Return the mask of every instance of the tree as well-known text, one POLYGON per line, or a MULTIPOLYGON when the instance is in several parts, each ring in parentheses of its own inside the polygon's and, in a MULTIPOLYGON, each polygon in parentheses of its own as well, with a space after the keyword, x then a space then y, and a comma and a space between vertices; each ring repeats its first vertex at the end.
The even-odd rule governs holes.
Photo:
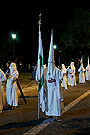
POLYGON ((4 70, 5 72, 6 68, 6 63, 10 60, 12 59, 13 49, 11 38, 8 36, 7 36, 3 38, 2 39, 0 42, 0 68, 4 70))
POLYGON ((71 60, 71 58, 75 61, 77 61, 78 57, 82 55, 85 57, 85 60, 89 54, 90 48, 90 37, 89 39, 90 35, 90 12, 86 10, 85 12, 83 9, 84 8, 77 9, 75 6, 74 8, 74 13, 73 18, 69 24, 67 24, 65 28, 66 28, 66 31, 60 36, 59 41, 60 41, 59 43, 65 46, 64 47, 63 50, 64 48, 65 52, 64 50, 65 54, 66 55, 70 58, 68 59, 71 60))

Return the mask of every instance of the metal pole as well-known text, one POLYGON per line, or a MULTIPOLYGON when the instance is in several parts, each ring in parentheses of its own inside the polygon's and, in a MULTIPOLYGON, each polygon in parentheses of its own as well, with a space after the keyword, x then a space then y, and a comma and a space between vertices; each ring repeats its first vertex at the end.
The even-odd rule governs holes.
POLYGON ((59 68, 60 66, 60 56, 58 59, 59 63, 59 68))
POLYGON ((15 60, 15 40, 13 38, 13 63, 15 60))
MULTIPOLYGON (((40 93, 38 91, 38 120, 40 117, 40 93)), ((39 40, 40 40, 40 33, 41 21, 41 14, 40 12, 38 24, 39 24, 39 40)), ((40 47, 40 43, 42 42, 39 41, 39 45, 40 47)), ((41 72, 41 66, 40 68, 40 72, 41 72)), ((40 73, 40 78, 41 78, 41 74, 40 73)), ((39 81, 38 83, 40 83, 39 81)))
POLYGON ((38 120, 40 117, 40 95, 38 91, 38 120))
MULTIPOLYGON (((40 93, 38 91, 38 120, 40 117, 40 93)), ((39 47, 40 45, 40 23, 39 25, 39 47)), ((41 78, 41 73, 40 75, 41 78)), ((41 70, 39 71, 41 72, 41 70)), ((39 81, 38 83, 40 83, 39 81)))

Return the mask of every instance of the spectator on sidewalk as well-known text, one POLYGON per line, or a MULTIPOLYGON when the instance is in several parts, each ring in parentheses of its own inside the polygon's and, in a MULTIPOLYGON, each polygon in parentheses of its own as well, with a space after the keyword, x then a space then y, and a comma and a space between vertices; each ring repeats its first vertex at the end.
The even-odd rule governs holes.
POLYGON ((2 112, 3 106, 5 105, 4 96, 4 92, 3 83, 6 79, 6 77, 3 71, 0 69, 0 115, 2 112))
POLYGON ((33 68, 32 75, 32 79, 35 79, 36 73, 36 68, 35 64, 31 67, 33 68))

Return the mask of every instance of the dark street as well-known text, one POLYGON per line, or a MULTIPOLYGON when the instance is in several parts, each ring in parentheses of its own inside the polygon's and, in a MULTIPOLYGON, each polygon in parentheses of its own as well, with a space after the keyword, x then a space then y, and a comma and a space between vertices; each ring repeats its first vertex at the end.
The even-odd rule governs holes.
MULTIPOLYGON (((41 125, 41 123, 45 121, 45 114, 41 112, 40 113, 40 119, 36 118, 39 116, 37 116, 38 112, 37 113, 38 103, 38 97, 37 86, 37 82, 33 80, 23 89, 23 90, 27 103, 26 105, 21 97, 20 99, 19 97, 19 103, 18 107, 14 110, 8 110, 8 105, 6 104, 4 108, 3 113, 0 117, 0 134, 5 135, 5 134, 10 135, 15 135, 19 134, 21 135, 31 131, 34 132, 32 129, 37 126, 37 127, 41 125)), ((58 134, 63 135, 80 133, 89 134, 90 130, 90 122, 89 124, 90 116, 90 95, 88 95, 79 102, 65 113, 64 113, 61 118, 63 120, 60 122, 53 121, 46 127, 37 134, 39 134, 43 135, 44 134, 58 134)), ((67 90, 63 91, 64 99, 64 105, 66 106, 79 97, 85 93, 89 90, 90 90, 90 82, 86 82, 86 84, 77 84, 77 86, 75 87, 69 87, 67 90)), ((20 93, 18 90, 18 94, 20 97, 20 93)))

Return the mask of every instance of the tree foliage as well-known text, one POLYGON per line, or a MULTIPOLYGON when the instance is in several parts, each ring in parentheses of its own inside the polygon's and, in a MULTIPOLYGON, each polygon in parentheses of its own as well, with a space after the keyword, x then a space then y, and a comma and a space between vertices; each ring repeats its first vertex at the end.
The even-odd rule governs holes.
MULTIPOLYGON (((49 21, 47 21, 47 17, 46 18, 45 17, 46 14, 43 16, 45 19, 46 21, 46 22, 42 19, 42 30, 41 28, 42 34, 42 38, 44 53, 44 62, 48 60, 49 49, 50 43, 51 34, 50 29, 54 28, 54 43, 58 43, 58 47, 55 51, 55 59, 58 66, 58 60, 59 56, 61 59, 61 63, 63 63, 66 65, 70 64, 70 61, 75 61, 76 65, 82 54, 84 57, 84 61, 88 62, 87 61, 87 56, 89 56, 90 48, 90 10, 86 10, 82 8, 78 8, 74 7, 72 13, 64 11, 64 10, 56 15, 52 14, 52 17, 49 18, 49 21)), ((37 25, 35 25, 37 20, 37 18, 34 25, 30 25, 31 20, 29 21, 26 19, 22 19, 19 27, 18 26, 20 42, 18 48, 16 44, 15 44, 18 53, 17 53, 21 60, 26 61, 24 62, 28 61, 33 63, 34 62, 37 60, 38 46, 37 41, 38 33, 38 29, 36 29, 37 25), (32 50, 34 50, 34 55, 36 55, 35 60, 30 58, 32 57, 32 50), (22 55, 25 53, 26 53, 26 55, 22 55), (33 26, 32 28, 30 27, 33 26)), ((5 68, 5 66, 8 60, 9 60, 12 58, 13 50, 13 44, 11 39, 9 35, 8 34, 1 40, 0 41, 0 68, 1 68, 3 64, 5 68)))
POLYGON ((64 51, 66 56, 70 58, 68 59, 71 60, 71 57, 75 62, 75 60, 77 61, 79 55, 84 55, 85 57, 85 58, 89 55, 90 47, 90 11, 84 11, 83 8, 77 9, 75 6, 73 10, 74 11, 73 18, 70 23, 68 23, 65 27, 66 31, 61 35, 60 34, 59 42, 60 40, 59 44, 63 46, 61 47, 64 51))
POLYGON ((0 42, 0 68, 4 70, 6 69, 6 64, 11 58, 12 60, 13 48, 12 41, 10 37, 8 36, 4 37, 0 42))

